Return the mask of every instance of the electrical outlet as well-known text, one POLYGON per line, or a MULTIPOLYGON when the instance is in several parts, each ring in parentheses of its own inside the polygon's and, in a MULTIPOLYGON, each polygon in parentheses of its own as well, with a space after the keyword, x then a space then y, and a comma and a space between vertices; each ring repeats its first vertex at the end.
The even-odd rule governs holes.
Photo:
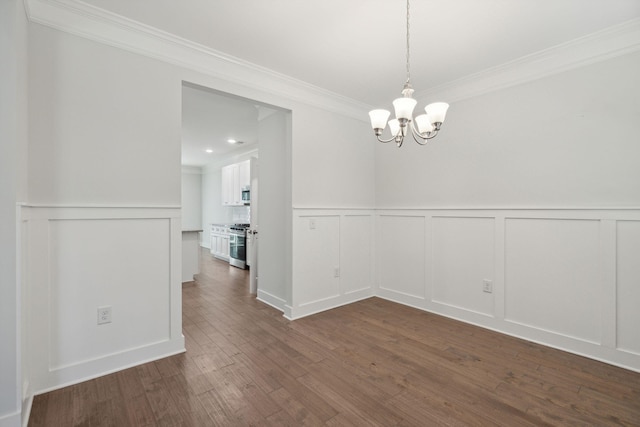
POLYGON ((335 267, 334 270, 334 277, 336 278, 340 277, 340 269, 339 267, 335 267))
POLYGON ((492 293, 493 289, 492 288, 492 281, 487 279, 484 279, 483 282, 483 292, 490 293, 492 293))
POLYGON ((316 223, 315 219, 311 218, 313 219, 309 219, 309 229, 314 230, 316 227, 316 223))
POLYGON ((112 315, 111 317, 112 311, 111 313, 112 307, 110 306, 101 306, 103 307, 98 307, 97 312, 97 323, 98 325, 102 324, 111 323, 112 321, 112 315))

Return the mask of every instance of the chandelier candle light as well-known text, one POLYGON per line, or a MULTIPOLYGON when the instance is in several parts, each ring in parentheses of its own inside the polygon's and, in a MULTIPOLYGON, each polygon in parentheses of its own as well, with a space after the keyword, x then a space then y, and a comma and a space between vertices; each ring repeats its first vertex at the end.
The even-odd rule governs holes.
POLYGON ((425 106, 425 113, 413 118, 413 111, 417 102, 412 96, 414 91, 410 83, 410 34, 409 30, 410 6, 407 0, 406 39, 406 64, 407 78, 402 91, 403 96, 393 101, 396 118, 388 122, 392 137, 386 140, 380 138, 385 128, 390 114, 389 110, 379 109, 373 110, 369 112, 371 124, 378 141, 385 143, 395 141, 397 147, 401 147, 409 128, 414 140, 420 145, 424 145, 438 134, 445 117, 449 104, 442 102, 436 102, 425 106))

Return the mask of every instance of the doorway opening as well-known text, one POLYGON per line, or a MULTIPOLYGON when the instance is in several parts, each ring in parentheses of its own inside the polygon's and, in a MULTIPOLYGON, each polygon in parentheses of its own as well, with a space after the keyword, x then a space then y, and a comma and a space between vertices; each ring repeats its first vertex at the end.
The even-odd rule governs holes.
POLYGON ((244 264, 231 262, 238 268, 247 267, 250 272, 250 291, 263 301, 284 311, 290 284, 290 278, 291 214, 291 111, 257 101, 192 83, 182 81, 182 214, 183 228, 201 229, 199 246, 208 249, 211 256, 230 261, 245 256, 244 264), (232 225, 240 225, 246 228, 244 247, 239 246, 237 236, 231 235, 232 225))

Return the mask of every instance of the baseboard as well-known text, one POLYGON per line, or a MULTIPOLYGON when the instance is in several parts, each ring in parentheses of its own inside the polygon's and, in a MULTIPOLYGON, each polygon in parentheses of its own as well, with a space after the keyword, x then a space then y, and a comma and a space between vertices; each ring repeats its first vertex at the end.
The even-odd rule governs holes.
POLYGON ((55 379, 44 379, 38 384, 33 384, 34 396, 100 377, 153 361, 185 352, 184 338, 182 335, 180 338, 153 344, 138 348, 110 355, 85 363, 61 369, 55 371, 55 379))
POLYGON ((25 401, 23 401, 22 416, 22 427, 27 427, 28 425, 29 420, 32 407, 34 398, 33 394, 30 393, 25 401))
POLYGON ((361 290, 348 293, 349 294, 340 295, 326 299, 303 304, 296 306, 290 308, 289 316, 287 316, 290 320, 294 320, 332 309, 375 296, 372 288, 366 288, 361 290))
POLYGON ((619 349, 606 347, 597 343, 591 343, 586 341, 549 331, 545 331, 535 327, 523 325, 460 309, 454 310, 444 310, 433 303, 425 307, 424 303, 420 304, 416 301, 408 302, 404 295, 392 292, 378 292, 376 297, 424 311, 506 335, 545 346, 588 358, 636 372, 640 372, 640 365, 637 355, 619 349))
POLYGON ((262 290, 258 289, 256 299, 278 310, 279 311, 284 312, 285 310, 286 301, 283 299, 275 296, 269 293, 262 290))

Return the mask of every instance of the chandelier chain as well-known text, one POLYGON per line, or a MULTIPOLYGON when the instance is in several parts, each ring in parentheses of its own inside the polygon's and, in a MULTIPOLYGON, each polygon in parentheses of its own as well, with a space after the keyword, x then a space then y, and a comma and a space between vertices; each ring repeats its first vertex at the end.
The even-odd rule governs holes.
POLYGON ((406 33, 406 62, 407 80, 408 84, 410 80, 410 7, 409 0, 407 0, 407 4, 406 25, 407 30, 406 33))

